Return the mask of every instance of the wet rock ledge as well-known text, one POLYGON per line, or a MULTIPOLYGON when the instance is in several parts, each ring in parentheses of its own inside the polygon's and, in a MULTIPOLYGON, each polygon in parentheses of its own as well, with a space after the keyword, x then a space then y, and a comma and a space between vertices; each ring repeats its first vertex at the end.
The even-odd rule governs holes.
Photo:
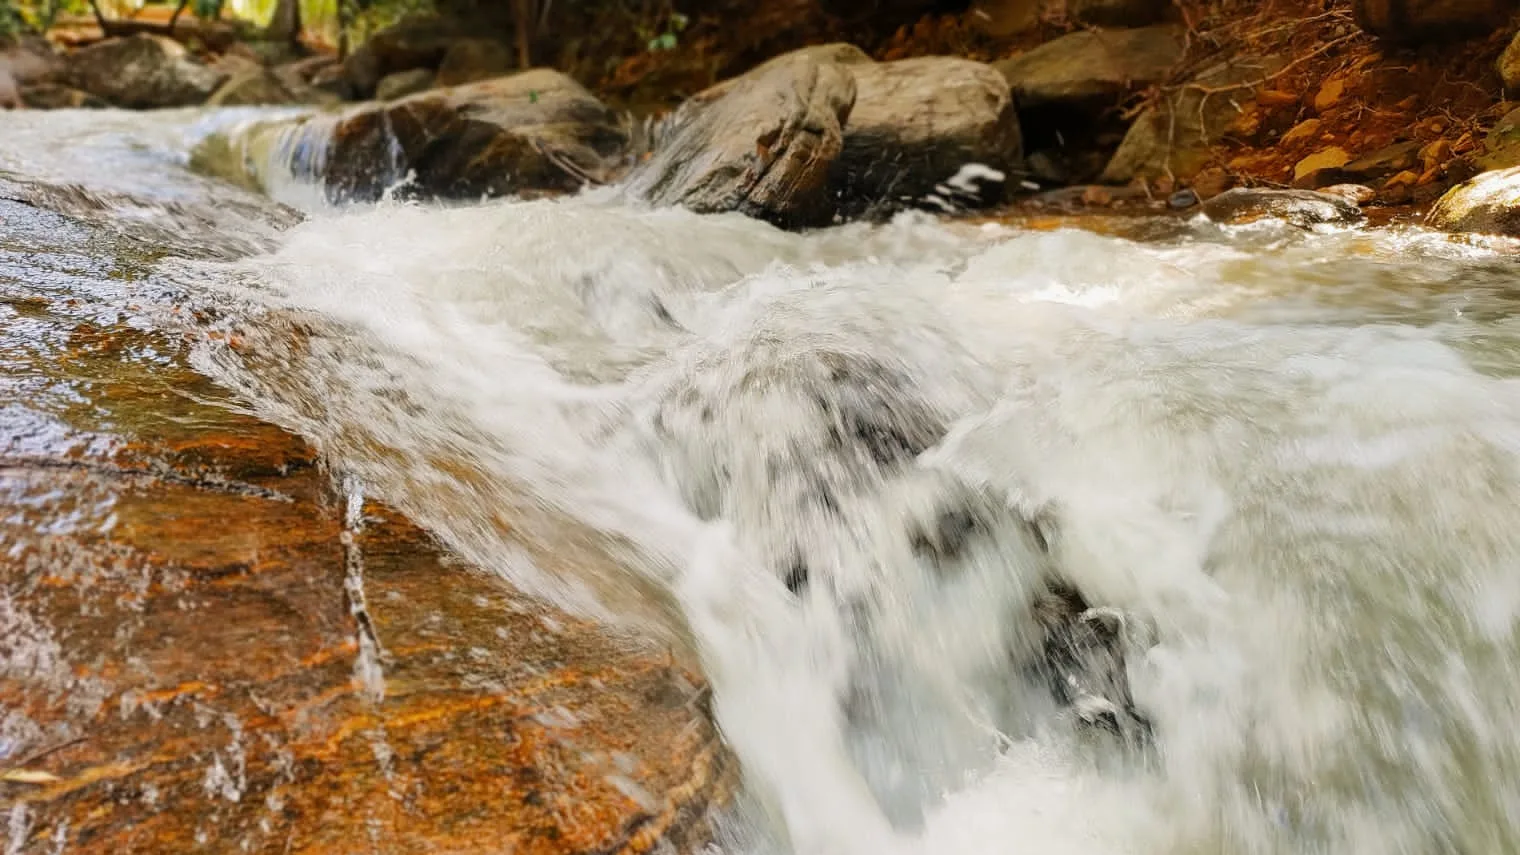
MULTIPOLYGON (((154 332, 125 310, 8 278, 0 268, 0 413, 0 714, 0 800, 10 853, 243 852, 300 853, 643 853, 663 844, 687 852, 707 839, 707 814, 727 800, 733 772, 703 709, 698 679, 658 651, 630 649, 593 625, 550 611, 481 573, 447 562, 422 531, 373 503, 354 527, 308 446, 276 427, 224 409, 228 396, 188 368, 175 338, 154 332)), ((34 221, 39 212, 0 208, 10 223, 34 221)), ((29 249, 0 238, 0 258, 29 249)))

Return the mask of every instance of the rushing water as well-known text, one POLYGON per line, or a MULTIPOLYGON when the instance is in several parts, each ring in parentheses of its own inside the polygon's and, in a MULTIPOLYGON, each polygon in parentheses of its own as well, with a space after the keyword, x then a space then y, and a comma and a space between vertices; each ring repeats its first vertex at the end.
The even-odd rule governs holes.
POLYGON ((165 309, 203 308, 196 364, 261 414, 304 434, 348 477, 422 523, 459 554, 548 599, 690 645, 713 683, 719 724, 746 769, 746 799, 722 842, 727 853, 1284 853, 1489 855, 1520 850, 1520 391, 1515 248, 1404 230, 1297 230, 1275 223, 1228 229, 1195 221, 1147 244, 1075 230, 1043 232, 914 217, 793 236, 746 219, 638 209, 611 191, 558 202, 308 209, 301 224, 184 169, 190 144, 223 115, 0 114, 0 174, 32 200, 110 223, 160 247, 153 290, 165 309), (1151 738, 1127 741, 1077 726, 1026 666, 1039 656, 1031 605, 1053 578, 1127 615, 1128 681, 1151 738))

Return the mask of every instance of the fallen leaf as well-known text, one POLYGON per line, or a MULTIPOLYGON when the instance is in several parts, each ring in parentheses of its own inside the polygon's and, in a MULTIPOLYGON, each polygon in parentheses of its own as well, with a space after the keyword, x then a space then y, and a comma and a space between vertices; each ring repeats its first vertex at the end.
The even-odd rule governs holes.
POLYGON ((15 769, 0 773, 0 782, 39 785, 53 783, 61 780, 56 776, 44 771, 38 770, 15 769))

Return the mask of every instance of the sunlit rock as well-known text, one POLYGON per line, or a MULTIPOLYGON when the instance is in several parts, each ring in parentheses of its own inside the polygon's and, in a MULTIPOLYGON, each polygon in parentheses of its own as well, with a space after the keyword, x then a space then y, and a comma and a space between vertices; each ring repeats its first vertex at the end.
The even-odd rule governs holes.
POLYGON ((1426 223, 1430 227, 1450 231, 1520 236, 1520 166, 1505 169, 1485 172, 1453 188, 1438 200, 1427 216, 1426 223))

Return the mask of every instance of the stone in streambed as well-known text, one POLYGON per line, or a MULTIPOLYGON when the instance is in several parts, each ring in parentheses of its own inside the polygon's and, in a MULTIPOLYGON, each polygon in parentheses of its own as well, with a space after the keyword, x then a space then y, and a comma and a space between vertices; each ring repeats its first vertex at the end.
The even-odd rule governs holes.
POLYGON ((1448 231, 1514 236, 1520 236, 1520 166, 1485 172, 1451 189, 1437 201, 1426 217, 1426 226, 1448 231))
POLYGON ((415 177, 403 194, 423 198, 476 199, 485 196, 552 194, 577 191, 588 183, 608 180, 620 170, 628 135, 615 114, 570 77, 551 70, 537 70, 456 87, 432 90, 387 103, 367 104, 338 120, 327 146, 325 183, 331 196, 340 199, 374 200, 407 172, 415 177))
POLYGON ((829 195, 836 199, 840 216, 882 215, 910 207, 953 209, 983 207, 1004 201, 1011 176, 1023 167, 1023 144, 1019 122, 1006 80, 990 65, 952 57, 925 57, 892 62, 849 65, 856 87, 855 105, 844 128, 844 149, 829 170, 829 195))
POLYGON ((855 81, 842 66, 800 55, 782 63, 774 63, 724 85, 719 95, 700 95, 683 105, 664 144, 627 179, 630 194, 658 205, 678 205, 703 213, 737 211, 787 227, 822 225, 831 221, 834 211, 828 192, 829 167, 843 150, 843 126, 856 100, 855 81))
POLYGON ((1358 206, 1350 202, 1342 195, 1303 190, 1283 190, 1244 188, 1236 188, 1217 195, 1203 203, 1201 212, 1216 223, 1241 224, 1263 219, 1278 219, 1304 228, 1322 224, 1346 224, 1358 222, 1365 217, 1358 206))

